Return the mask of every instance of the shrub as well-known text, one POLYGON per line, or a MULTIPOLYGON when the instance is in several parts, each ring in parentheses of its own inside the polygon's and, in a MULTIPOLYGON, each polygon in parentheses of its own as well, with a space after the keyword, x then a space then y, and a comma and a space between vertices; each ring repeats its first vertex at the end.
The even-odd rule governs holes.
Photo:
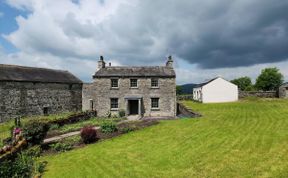
POLYGON ((33 122, 28 122, 23 128, 23 136, 27 141, 28 143, 35 144, 40 144, 44 139, 46 135, 49 128, 48 124, 44 122, 36 121, 31 121, 33 122))
POLYGON ((72 145, 71 144, 58 142, 59 143, 52 144, 49 146, 53 149, 52 150, 59 152, 64 152, 68 151, 72 149, 72 145))
POLYGON ((82 141, 86 144, 91 143, 98 140, 96 130, 91 126, 85 126, 87 127, 83 127, 81 130, 81 135, 82 141))
POLYGON ((128 133, 135 130, 135 128, 129 127, 125 127, 121 129, 121 132, 124 133, 128 133))
POLYGON ((15 177, 29 178, 35 176, 33 175, 38 175, 44 172, 44 168, 46 164, 45 162, 39 162, 37 161, 37 157, 39 157, 39 147, 33 148, 27 150, 16 156, 16 158, 10 160, 6 160, 0 163, 0 177, 6 178, 15 177))
POLYGON ((123 109, 119 111, 119 117, 121 117, 121 118, 125 116, 126 113, 125 110, 123 110, 123 109))
POLYGON ((117 128, 115 123, 111 121, 105 121, 100 124, 101 130, 103 133, 112 133, 118 130, 117 129, 117 128))

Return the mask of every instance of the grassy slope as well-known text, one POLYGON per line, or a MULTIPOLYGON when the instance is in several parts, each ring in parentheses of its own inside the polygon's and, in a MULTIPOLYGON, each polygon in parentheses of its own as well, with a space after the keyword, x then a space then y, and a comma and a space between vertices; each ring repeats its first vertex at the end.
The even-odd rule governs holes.
POLYGON ((186 102, 187 105, 200 112, 205 115, 200 119, 187 119, 161 122, 161 124, 132 133, 110 140, 88 146, 84 148, 52 156, 41 158, 48 161, 47 171, 43 177, 147 177, 288 177, 288 101, 280 100, 274 100, 272 101, 249 101, 235 103, 219 104, 199 104, 190 102, 186 102))

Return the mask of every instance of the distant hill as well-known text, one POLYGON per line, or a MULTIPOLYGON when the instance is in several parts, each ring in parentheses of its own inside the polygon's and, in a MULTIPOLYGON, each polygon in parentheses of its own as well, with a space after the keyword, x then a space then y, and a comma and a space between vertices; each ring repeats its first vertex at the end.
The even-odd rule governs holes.
POLYGON ((182 90, 182 94, 192 94, 193 92, 193 88, 198 84, 196 84, 190 83, 192 84, 188 84, 180 85, 182 90))

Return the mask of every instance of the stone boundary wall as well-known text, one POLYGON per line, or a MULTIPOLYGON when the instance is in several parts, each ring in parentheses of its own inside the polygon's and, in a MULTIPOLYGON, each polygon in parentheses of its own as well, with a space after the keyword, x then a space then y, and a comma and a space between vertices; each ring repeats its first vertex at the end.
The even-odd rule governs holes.
POLYGON ((190 94, 186 95, 177 95, 177 100, 180 100, 178 101, 183 100, 193 100, 193 94, 190 94))
POLYGON ((277 91, 239 91, 239 99, 249 97, 267 98, 278 98, 278 94, 277 91))
POLYGON ((201 117, 202 115, 193 111, 189 108, 187 108, 184 104, 180 103, 177 103, 177 116, 182 117, 190 117, 194 118, 197 117, 201 117))

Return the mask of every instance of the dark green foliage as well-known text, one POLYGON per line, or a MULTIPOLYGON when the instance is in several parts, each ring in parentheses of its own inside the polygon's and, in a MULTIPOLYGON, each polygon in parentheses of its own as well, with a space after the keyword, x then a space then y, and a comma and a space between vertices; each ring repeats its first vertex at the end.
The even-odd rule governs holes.
POLYGON ((268 91, 277 90, 279 86, 283 83, 283 76, 280 72, 278 68, 274 67, 275 68, 267 68, 263 69, 261 73, 256 80, 256 84, 255 85, 258 90, 268 91))
POLYGON ((84 143, 87 144, 94 142, 98 140, 96 130, 91 126, 88 126, 84 127, 81 131, 81 137, 84 143))
POLYGON ((177 95, 181 95, 182 93, 182 87, 178 85, 176 87, 176 93, 177 95))
POLYGON ((33 144, 41 144, 44 139, 46 135, 48 130, 49 130, 49 126, 46 122, 36 121, 31 121, 33 122, 28 122, 28 123, 24 125, 23 130, 23 136, 27 141, 28 143, 33 144))
POLYGON ((253 90, 253 86, 251 80, 251 78, 250 78, 246 76, 247 77, 241 77, 230 81, 233 83, 238 86, 239 89, 243 91, 249 91, 253 90))
POLYGON ((129 127, 124 127, 126 128, 122 128, 120 131, 123 133, 128 133, 133 131, 137 128, 129 127))
POLYGON ((121 118, 125 116, 126 112, 125 114, 125 109, 124 111, 123 109, 119 111, 119 117, 121 117, 121 118))
POLYGON ((36 175, 38 175, 44 172, 44 167, 45 169, 46 162, 39 162, 35 159, 40 156, 41 151, 39 147, 33 147, 19 154, 12 160, 8 160, 1 162, 0 167, 0 177, 3 178, 30 178, 36 175))
POLYGON ((111 121, 105 121, 100 124, 101 130, 103 133, 112 133, 118 130, 117 129, 117 128, 115 123, 111 121))
POLYGON ((58 142, 59 143, 51 144, 50 146, 52 150, 59 152, 64 152, 68 151, 72 149, 72 145, 71 144, 58 142))

